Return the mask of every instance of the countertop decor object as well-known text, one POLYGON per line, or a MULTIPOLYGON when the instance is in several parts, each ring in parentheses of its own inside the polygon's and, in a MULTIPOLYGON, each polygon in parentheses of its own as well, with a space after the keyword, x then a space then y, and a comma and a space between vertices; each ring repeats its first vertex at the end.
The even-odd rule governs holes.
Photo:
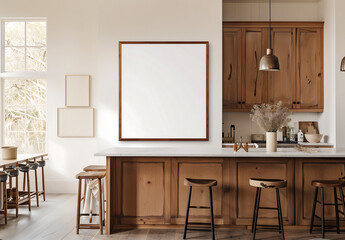
POLYGON ((273 51, 271 41, 271 17, 271 0, 269 0, 269 25, 270 23, 269 30, 269 47, 267 50, 266 55, 263 56, 260 61, 259 70, 262 71, 278 71, 280 70, 280 66, 278 57, 273 54, 273 51))
POLYGON ((308 142, 311 143, 319 143, 321 140, 323 136, 323 134, 305 134, 305 136, 308 142))
POLYGON ((284 106, 280 100, 276 105, 267 104, 255 105, 253 107, 251 117, 253 121, 257 123, 259 127, 266 131, 266 150, 269 152, 277 152, 277 131, 282 129, 282 127, 286 126, 291 119, 288 117, 290 114, 289 110, 284 106))
POLYGON ((14 159, 18 158, 17 157, 17 147, 15 146, 4 146, 1 148, 2 158, 3 160, 14 159))
POLYGON ((344 57, 341 62, 340 72, 341 71, 343 71, 344 73, 345 69, 345 57, 344 57))

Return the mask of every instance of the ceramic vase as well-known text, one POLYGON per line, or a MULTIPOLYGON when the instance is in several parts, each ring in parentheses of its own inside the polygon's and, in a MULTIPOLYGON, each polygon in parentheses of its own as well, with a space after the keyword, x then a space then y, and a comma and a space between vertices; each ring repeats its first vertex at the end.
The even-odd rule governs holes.
POLYGON ((277 132, 266 132, 266 151, 269 152, 277 152, 277 132))

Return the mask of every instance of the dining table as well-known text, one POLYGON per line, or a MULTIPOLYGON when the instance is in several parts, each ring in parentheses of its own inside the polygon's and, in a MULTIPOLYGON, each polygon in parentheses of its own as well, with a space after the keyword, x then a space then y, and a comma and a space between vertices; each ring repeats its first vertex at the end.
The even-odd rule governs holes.
MULTIPOLYGON (((32 161, 36 162, 38 160, 42 160, 47 158, 48 154, 46 153, 40 153, 36 154, 18 154, 16 159, 3 159, 1 155, 0 160, 0 170, 2 167, 3 171, 7 168, 6 167, 15 165, 16 166, 23 163, 29 163, 27 162, 32 161)), ((3 196, 4 195, 0 194, 0 209, 2 209, 3 205, 3 196)), ((0 186, 0 193, 3 192, 3 187, 1 183, 0 186)))

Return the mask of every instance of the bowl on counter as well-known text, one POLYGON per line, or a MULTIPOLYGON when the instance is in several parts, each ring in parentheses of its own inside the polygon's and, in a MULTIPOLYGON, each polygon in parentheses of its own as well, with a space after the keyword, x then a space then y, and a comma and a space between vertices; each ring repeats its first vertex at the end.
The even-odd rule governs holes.
POLYGON ((321 140, 323 136, 323 134, 305 134, 305 136, 306 140, 310 143, 319 143, 321 140))
POLYGON ((3 146, 1 149, 1 156, 3 160, 14 159, 18 158, 17 157, 17 147, 13 146, 3 146))

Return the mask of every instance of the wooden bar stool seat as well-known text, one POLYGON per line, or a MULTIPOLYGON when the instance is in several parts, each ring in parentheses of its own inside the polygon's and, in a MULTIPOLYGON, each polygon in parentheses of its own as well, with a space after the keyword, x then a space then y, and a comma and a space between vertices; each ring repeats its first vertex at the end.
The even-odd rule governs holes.
POLYGON ((277 229, 281 235, 281 238, 284 240, 285 238, 284 233, 283 220, 282 216, 280 196, 279 189, 287 187, 287 181, 280 179, 268 179, 254 178, 250 178, 249 181, 249 185, 257 188, 254 209, 252 224, 252 232, 253 234, 252 239, 255 240, 256 233, 257 229, 257 226, 263 227, 267 229, 271 229, 273 230, 277 229), (267 225, 259 225, 257 224, 259 212, 259 209, 272 210, 276 210, 278 214, 278 224, 277 226, 267 225), (268 189, 272 189, 271 188, 276 190, 276 198, 277 206, 276 208, 270 207, 260 207, 260 201, 262 188, 268 189))
POLYGON ((312 186, 319 187, 344 187, 345 185, 345 181, 337 180, 313 180, 312 182, 312 186))
POLYGON ((2 171, 0 171, 0 183, 4 184, 3 185, 3 200, 4 198, 3 203, 3 209, 2 211, 4 215, 5 219, 5 224, 7 224, 7 190, 6 183, 8 178, 8 174, 6 172, 2 171))
POLYGON ((250 186, 264 188, 285 188, 287 185, 287 181, 279 179, 267 179, 251 178, 249 181, 250 186))
POLYGON ((184 184, 185 186, 189 186, 189 194, 185 219, 184 230, 183 239, 186 239, 187 230, 204 231, 211 231, 212 235, 212 239, 214 240, 215 238, 214 221, 213 206, 212 187, 217 186, 217 181, 212 179, 199 179, 185 178, 184 180, 184 184), (209 189, 210 205, 209 207, 205 206, 190 206, 192 191, 192 187, 208 187, 209 189), (209 224, 205 223, 190 223, 188 222, 189 214, 189 210, 190 208, 203 209, 210 209, 211 221, 211 222, 208 227, 207 225, 209 224), (192 228, 188 228, 188 224, 198 226, 198 225, 202 225, 203 227, 192 228))
POLYGON ((310 233, 312 233, 314 227, 321 227, 322 238, 325 238, 325 232, 335 232, 325 228, 332 228, 332 227, 336 228, 336 231, 339 235, 340 231, 339 218, 339 214, 341 214, 345 217, 344 210, 345 212, 345 206, 343 189, 342 189, 345 185, 345 181, 339 180, 314 180, 310 183, 315 187, 315 192, 312 213, 310 227, 310 233), (336 226, 326 226, 325 221, 324 210, 325 206, 334 206, 335 208, 336 222, 336 226), (334 203, 324 203, 324 188, 333 188, 334 203), (315 213, 317 204, 320 204, 321 210, 321 216, 317 216, 315 213), (315 217, 321 220, 321 225, 314 225, 314 221, 315 217), (318 193, 320 187, 321 193, 321 201, 318 200, 318 193), (339 205, 342 205, 343 212, 339 210, 339 205), (338 187, 340 198, 338 196, 337 189, 338 187))
POLYGON ((204 187, 208 187, 217 186, 217 182, 216 180, 208 179, 197 179, 185 178, 184 181, 184 185, 187 186, 204 187))
POLYGON ((90 165, 85 167, 84 167, 83 171, 87 172, 92 171, 96 172, 101 171, 105 172, 106 170, 106 166, 104 165, 90 165))
POLYGON ((102 179, 106 176, 106 173, 102 171, 97 171, 99 172, 82 172, 76 175, 76 177, 79 181, 78 186, 77 215, 76 232, 78 235, 79 233, 79 229, 100 229, 100 234, 103 234, 103 220, 102 207, 103 203, 102 196, 102 187, 101 183, 102 179), (82 180, 87 180, 90 179, 97 179, 98 181, 98 186, 99 190, 98 194, 99 200, 99 224, 80 224, 80 216, 81 218, 80 209, 81 205, 80 202, 82 201, 81 194, 81 190, 82 180))
POLYGON ((16 210, 16 217, 18 217, 19 199, 19 183, 18 179, 19 173, 19 169, 15 167, 16 168, 6 168, 5 171, 7 172, 9 179, 9 189, 7 189, 11 192, 7 195, 9 195, 8 204, 8 208, 15 208, 16 210), (16 180, 16 187, 14 188, 13 189, 12 182, 12 178, 15 178, 16 180), (15 192, 14 194, 12 193, 15 192))

